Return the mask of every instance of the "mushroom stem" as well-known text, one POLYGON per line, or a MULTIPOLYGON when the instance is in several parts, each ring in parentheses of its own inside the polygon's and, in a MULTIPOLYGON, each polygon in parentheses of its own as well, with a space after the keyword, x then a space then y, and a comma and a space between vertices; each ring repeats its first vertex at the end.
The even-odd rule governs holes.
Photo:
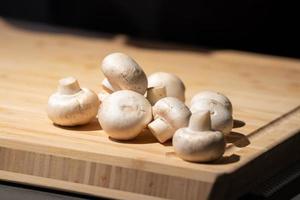
POLYGON ((73 77, 66 77, 68 78, 64 78, 59 81, 58 91, 60 94, 69 95, 74 94, 80 91, 81 89, 77 80, 73 77))
POLYGON ((191 115, 189 123, 189 128, 194 131, 204 131, 211 130, 211 123, 210 112, 208 111, 199 111, 201 112, 197 112, 191 115))
POLYGON ((159 117, 159 118, 156 119, 149 124, 148 123, 148 127, 153 134, 159 141, 159 142, 163 143, 167 140, 173 135, 174 131, 173 129, 166 121, 159 117))
POLYGON ((108 93, 113 93, 114 89, 106 77, 102 82, 102 88, 108 93))
POLYGON ((153 105, 159 100, 167 96, 166 92, 166 88, 163 86, 160 86, 156 87, 151 87, 147 89, 147 98, 151 104, 152 105, 153 105))

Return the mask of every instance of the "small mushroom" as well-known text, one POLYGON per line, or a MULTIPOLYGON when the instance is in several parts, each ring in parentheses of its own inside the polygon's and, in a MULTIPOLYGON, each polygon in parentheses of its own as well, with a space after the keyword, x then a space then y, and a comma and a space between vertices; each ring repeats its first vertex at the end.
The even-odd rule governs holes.
POLYGON ((135 138, 147 125, 152 119, 152 113, 150 104, 144 96, 136 92, 129 90, 120 90, 109 95, 105 98, 100 106, 98 113, 98 119, 100 124, 103 129, 111 138, 119 140, 129 140, 135 138))
POLYGON ((178 156, 184 160, 194 162, 207 162, 215 160, 219 158, 224 154, 225 148, 225 142, 223 133, 219 131, 211 131, 211 125, 210 114, 208 110, 203 112, 199 112, 192 114, 189 123, 188 127, 181 128, 177 130, 173 137, 173 146, 175 151, 178 156))
POLYGON ((65 126, 72 126, 85 124, 89 122, 96 117, 98 109, 100 103, 98 98, 96 94, 92 91, 88 89, 84 88, 80 88, 78 81, 72 77, 67 77, 59 81, 58 91, 49 97, 47 110, 48 116, 55 124, 65 126))
POLYGON ((169 97, 174 97, 178 99, 183 102, 185 101, 185 88, 184 84, 180 78, 173 74, 164 72, 159 72, 151 74, 148 78, 148 86, 149 88, 154 87, 165 87, 166 91, 166 96, 169 97))
POLYGON ((232 104, 228 97, 227 97, 223 94, 218 92, 210 91, 204 91, 197 94, 193 97, 191 101, 191 105, 195 104, 197 102, 202 99, 212 99, 219 102, 225 106, 231 114, 232 116, 232 104))
POLYGON ((166 97, 162 99, 161 99, 153 106, 152 110, 154 118, 154 121, 149 124, 148 123, 148 128, 159 141, 159 142, 163 143, 172 137, 176 130, 179 128, 187 126, 191 113, 188 107, 181 101, 176 98, 172 97, 166 97))
POLYGON ((210 111, 212 128, 213 130, 217 130, 223 132, 224 134, 228 134, 232 130, 233 124, 233 119, 230 111, 221 103, 220 102, 213 99, 199 99, 198 101, 192 104, 190 109, 192 113, 195 113, 201 111, 210 111))
POLYGON ((121 53, 113 53, 108 55, 103 59, 102 64, 102 71, 107 79, 102 82, 104 88, 112 91, 125 90, 131 90, 144 95, 147 89, 147 78, 145 73, 141 67, 129 56, 125 54, 121 53))

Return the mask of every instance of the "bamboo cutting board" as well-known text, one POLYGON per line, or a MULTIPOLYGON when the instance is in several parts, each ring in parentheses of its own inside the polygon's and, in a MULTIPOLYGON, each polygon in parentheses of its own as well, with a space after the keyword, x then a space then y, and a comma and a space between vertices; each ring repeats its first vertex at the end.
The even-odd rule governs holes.
POLYGON ((85 36, 55 29, 32 28, 8 23, 2 20, 0 24, 0 179, 77 192, 113 198, 130 199, 150 199, 154 198, 183 199, 233 199, 245 193, 255 184, 266 179, 300 157, 300 64, 299 60, 253 54, 227 50, 216 50, 212 51, 167 45, 160 45, 138 42, 122 36, 85 36), (81 86, 90 88, 97 92, 101 90, 100 84, 103 78, 99 66, 103 57, 113 51, 123 52, 132 56, 144 69, 147 74, 159 71, 165 71, 174 73, 181 77, 186 85, 187 104, 195 92, 208 89, 219 91, 225 94, 232 100, 237 127, 226 139, 228 143, 224 157, 214 163, 204 164, 185 162, 178 158, 174 152, 171 143, 161 144, 154 139, 149 132, 144 132, 134 140, 126 142, 111 141, 98 124, 96 120, 88 125, 72 128, 55 127, 48 118, 45 111, 48 96, 56 90, 58 79, 67 76, 73 76, 79 79, 81 86))

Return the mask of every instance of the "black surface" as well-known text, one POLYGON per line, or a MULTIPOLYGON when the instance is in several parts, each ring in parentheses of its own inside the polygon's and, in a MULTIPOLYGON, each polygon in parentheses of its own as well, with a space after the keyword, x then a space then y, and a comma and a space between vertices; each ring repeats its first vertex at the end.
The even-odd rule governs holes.
POLYGON ((177 42, 216 48, 238 49, 287 56, 300 57, 299 32, 298 28, 300 16, 296 2, 289 1, 259 0, 230 1, 210 0, 188 1, 154 0, 145 0, 141 1, 137 0, 72 0, 28 0, 24 1, 14 0, 0 0, 0 16, 12 17, 19 19, 44 22, 46 23, 86 29, 111 33, 124 33, 134 37, 146 38, 153 40, 159 40, 177 42))
POLYGON ((26 185, 21 184, 2 181, 0 181, 0 199, 3 200, 86 200, 91 199, 100 200, 104 200, 104 198, 100 198, 92 196, 73 193, 43 188, 26 185))

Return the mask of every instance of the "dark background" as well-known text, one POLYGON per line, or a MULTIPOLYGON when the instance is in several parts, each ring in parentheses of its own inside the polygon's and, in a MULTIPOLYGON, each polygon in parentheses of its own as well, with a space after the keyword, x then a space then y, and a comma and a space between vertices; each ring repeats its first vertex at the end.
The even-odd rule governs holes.
POLYGON ((244 50, 248 51, 294 57, 300 57, 299 36, 299 22, 300 16, 299 7, 289 1, 263 0, 222 1, 218 0, 181 1, 161 0, 57 0, 28 0, 24 1, 16 0, 0 0, 0 16, 24 20, 47 23, 47 24, 78 28, 102 32, 113 33, 124 33, 135 38, 140 38, 150 40, 182 43, 195 46, 214 48, 220 49, 220 48, 244 50))

